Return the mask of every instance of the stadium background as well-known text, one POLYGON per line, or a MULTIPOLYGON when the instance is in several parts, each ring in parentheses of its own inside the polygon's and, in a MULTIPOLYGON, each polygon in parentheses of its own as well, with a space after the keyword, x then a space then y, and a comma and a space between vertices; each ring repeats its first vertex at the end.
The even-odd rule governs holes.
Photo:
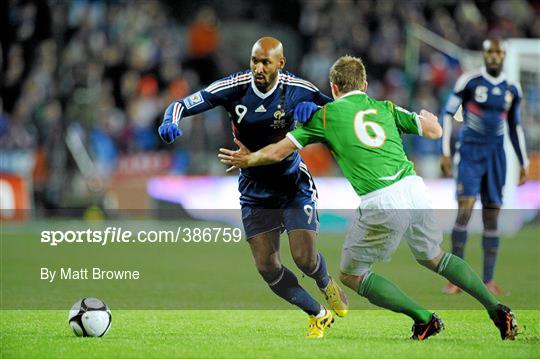
MULTIPOLYGON (((52 214, 56 209, 71 208, 147 209, 157 206, 146 190, 150 177, 163 174, 224 176, 224 168, 216 159, 217 148, 232 145, 230 126, 224 110, 218 109, 181 122, 185 135, 170 147, 162 143, 155 131, 170 100, 192 93, 224 75, 247 68, 251 44, 261 35, 274 35, 283 41, 287 60, 287 69, 310 80, 326 93, 330 93, 327 78, 328 69, 339 55, 352 54, 363 58, 367 67, 370 96, 389 100, 413 110, 424 108, 438 114, 462 69, 459 60, 421 42, 418 58, 411 59, 408 52, 413 45, 407 35, 409 25, 416 24, 464 49, 479 50, 483 39, 490 35, 512 38, 540 38, 539 4, 532 1, 414 1, 402 3, 395 1, 312 1, 254 2, 234 0, 229 2, 211 1, 111 1, 7 1, 2 4, 2 101, 0 123, 0 171, 12 194, 4 197, 5 207, 32 208, 34 216, 52 214), (413 60, 414 74, 405 71, 413 60)), ((523 120, 531 164, 531 179, 539 179, 540 107, 537 71, 523 104, 523 120)), ((406 148, 420 175, 428 179, 439 179, 440 143, 412 137, 405 139, 406 148)), ((339 171, 324 146, 313 146, 301 153, 316 176, 339 176, 339 171)), ((201 204, 211 209, 212 202, 201 204)))

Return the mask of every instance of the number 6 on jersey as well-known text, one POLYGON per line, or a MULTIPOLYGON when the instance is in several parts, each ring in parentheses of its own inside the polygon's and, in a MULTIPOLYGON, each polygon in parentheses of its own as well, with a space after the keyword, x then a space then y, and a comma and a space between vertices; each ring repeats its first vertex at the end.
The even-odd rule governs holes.
POLYGON ((369 115, 376 115, 378 110, 372 109, 368 109, 366 110, 357 112, 354 119, 354 124, 355 132, 360 142, 370 147, 381 147, 384 143, 386 139, 386 134, 383 128, 378 124, 372 121, 364 121, 364 116, 369 115), (374 134, 374 136, 368 132, 369 127, 374 134))

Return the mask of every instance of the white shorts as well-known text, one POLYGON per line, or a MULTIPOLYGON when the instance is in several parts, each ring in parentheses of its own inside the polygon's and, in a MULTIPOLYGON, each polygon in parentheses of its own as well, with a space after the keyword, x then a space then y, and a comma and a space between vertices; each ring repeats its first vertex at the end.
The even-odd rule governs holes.
POLYGON ((370 270, 372 263, 380 261, 389 261, 392 255, 398 246, 402 236, 406 239, 410 249, 417 260, 431 260, 440 254, 443 235, 434 217, 431 200, 427 189, 421 177, 415 176, 408 176, 394 184, 361 197, 361 202, 356 214, 356 218, 349 230, 342 249, 341 266, 341 271, 347 274, 356 275, 364 275, 370 270))

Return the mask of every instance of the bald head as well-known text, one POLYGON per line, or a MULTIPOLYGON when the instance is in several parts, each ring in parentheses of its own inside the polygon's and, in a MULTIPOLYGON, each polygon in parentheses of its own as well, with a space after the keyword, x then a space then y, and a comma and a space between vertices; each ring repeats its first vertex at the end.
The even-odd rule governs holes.
POLYGON ((283 69, 286 61, 283 52, 283 47, 280 41, 272 37, 263 37, 256 41, 252 48, 250 66, 255 78, 255 84, 260 91, 267 92, 276 83, 279 70, 283 69))
POLYGON ((256 41, 252 48, 252 56, 254 52, 261 52, 266 54, 269 56, 273 55, 282 57, 284 56, 282 43, 278 39, 271 37, 263 37, 256 41))

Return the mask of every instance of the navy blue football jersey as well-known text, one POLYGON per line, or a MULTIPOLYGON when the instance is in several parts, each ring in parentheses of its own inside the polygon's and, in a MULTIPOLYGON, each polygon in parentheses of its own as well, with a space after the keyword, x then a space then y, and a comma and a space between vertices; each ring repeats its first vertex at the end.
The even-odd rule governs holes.
POLYGON ((496 78, 489 75, 484 67, 480 71, 470 72, 462 74, 456 83, 453 94, 449 99, 443 111, 443 116, 454 116, 460 105, 462 106, 464 124, 458 140, 462 143, 472 143, 503 145, 504 125, 505 121, 507 122, 512 143, 521 164, 526 160, 524 146, 524 141, 519 134, 520 112, 520 103, 522 96, 520 84, 508 81, 502 73, 496 78))
MULTIPOLYGON (((294 128, 292 113, 296 105, 303 101, 313 102, 321 106, 333 100, 322 93, 312 84, 286 71, 280 71, 274 87, 265 93, 260 92, 254 84, 252 71, 248 70, 230 75, 213 83, 204 89, 179 101, 173 110, 173 122, 177 123, 183 117, 194 115, 218 106, 224 106, 230 118, 234 136, 244 144, 250 151, 256 151, 268 145, 279 141, 284 138, 286 134, 294 128)), ((265 178, 289 174, 297 170, 300 162, 300 157, 296 151, 283 161, 272 165, 242 169, 242 174, 255 178, 265 178)))

